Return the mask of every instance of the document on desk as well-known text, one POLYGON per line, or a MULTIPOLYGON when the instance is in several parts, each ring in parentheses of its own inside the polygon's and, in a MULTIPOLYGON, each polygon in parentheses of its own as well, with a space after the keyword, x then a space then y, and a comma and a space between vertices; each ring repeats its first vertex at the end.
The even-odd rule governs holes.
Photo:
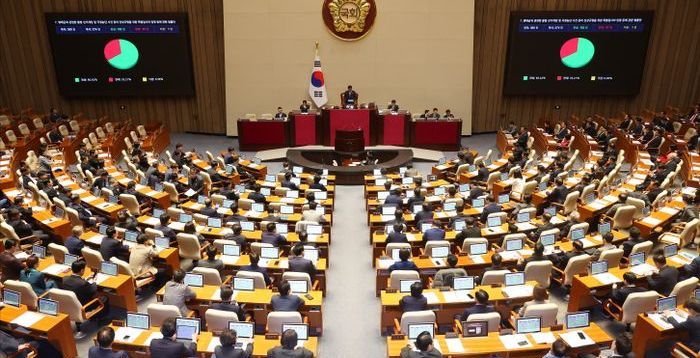
POLYGON ((596 344, 585 332, 578 330, 576 331, 572 331, 565 333, 560 334, 560 338, 564 340, 571 348, 575 348, 592 345, 596 344), (583 340, 579 335, 580 332, 584 336, 583 340))
POLYGON ((579 240, 585 249, 586 248, 587 248, 595 246, 595 244, 589 240, 587 239, 581 239, 579 240))
POLYGON ((670 215, 674 215, 678 213, 679 210, 676 209, 671 207, 664 207, 660 209, 659 210, 659 211, 670 215))
POLYGON ((448 338, 450 339, 445 339, 445 340, 447 347, 447 352, 452 353, 461 353, 465 352, 465 349, 460 338, 448 338))
POLYGON ((469 297, 469 290, 460 290, 456 291, 443 291, 442 294, 444 299, 446 303, 467 302, 473 302, 475 298, 469 297))
POLYGON ((144 330, 128 327, 119 327, 115 333, 115 341, 130 343, 134 341, 144 330))
POLYGON ((144 222, 146 224, 150 226, 156 226, 160 225, 160 221, 159 218, 152 217, 148 217, 144 222))
POLYGON ((111 277, 114 277, 109 275, 101 273, 97 273, 97 274, 95 277, 95 283, 99 284, 98 285, 105 281, 111 277))
POLYGON ((668 260, 682 265, 690 263, 691 260, 688 260, 682 256, 678 255, 674 255, 674 256, 668 258, 668 260))
POLYGON ((643 219, 642 222, 648 225, 655 226, 659 225, 662 221, 653 217, 647 217, 643 219))
POLYGON ((553 333, 551 332, 539 332, 537 333, 532 333, 531 335, 536 344, 549 344, 553 343, 556 339, 553 333))
POLYGON ((30 311, 26 311, 16 318, 10 322, 19 326, 30 328, 34 324, 46 316, 42 314, 30 311))
POLYGON ((630 268, 630 272, 631 272, 638 276, 648 276, 652 274, 656 269, 652 266, 646 263, 638 265, 637 265, 630 268))
POLYGON ((216 301, 220 301, 221 299, 221 291, 218 287, 213 293, 210 298, 212 300, 216 301))
POLYGON ((600 210, 604 208, 608 205, 608 203, 603 201, 596 201, 589 203, 588 206, 597 211, 598 210, 600 210))
POLYGON ((520 259, 520 256, 517 251, 504 251, 499 253, 503 260, 506 261, 512 261, 520 259))
POLYGON ((240 256, 221 255, 219 258, 220 258, 225 265, 229 265, 233 266, 234 265, 239 261, 240 257, 240 256))
POLYGON ((469 256, 472 261, 477 264, 481 264, 485 263, 485 261, 482 255, 471 255, 469 256))
POLYGON ((390 266, 395 263, 395 261, 391 259, 379 259, 378 261, 378 265, 380 269, 386 269, 390 266))
POLYGON ((103 241, 104 236, 100 234, 97 234, 93 236, 86 240, 89 243, 96 245, 101 245, 102 239, 103 241))
POLYGON ((533 346, 527 338, 525 334, 514 334, 512 335, 505 335, 499 336, 499 338, 506 349, 514 349, 527 348, 533 346))
POLYGON ((151 341, 154 339, 162 339, 163 337, 162 333, 158 332, 152 332, 149 337, 148 337, 144 343, 144 346, 150 346, 151 341))
POLYGON ((219 337, 212 337, 207 348, 207 352, 213 352, 217 346, 221 345, 219 337))
POLYGON ((612 274, 608 272, 605 273, 593 275, 593 277, 597 279, 600 282, 605 285, 621 282, 623 281, 621 280, 612 274))
POLYGON ((416 236, 411 233, 407 233, 406 235, 407 239, 409 242, 413 241, 417 241, 416 236))
POLYGON ((53 276, 57 276, 70 270, 70 267, 66 265, 60 264, 53 264, 49 266, 42 270, 43 273, 48 274, 53 276))
POLYGON ((533 291, 533 287, 528 285, 519 285, 513 286, 503 288, 502 291, 505 296, 509 298, 519 297, 523 297, 532 295, 533 291))
POLYGON ((422 294, 426 297, 428 305, 429 304, 435 304, 439 303, 439 300, 437 296, 434 292, 425 292, 422 294))
POLYGON ((289 267, 289 262, 287 258, 280 258, 278 261, 278 267, 282 269, 288 269, 289 267))

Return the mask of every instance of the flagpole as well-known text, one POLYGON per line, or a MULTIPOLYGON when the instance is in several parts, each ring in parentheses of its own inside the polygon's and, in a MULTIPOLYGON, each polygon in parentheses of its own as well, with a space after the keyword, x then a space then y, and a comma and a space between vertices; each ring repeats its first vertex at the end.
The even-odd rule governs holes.
POLYGON ((315 43, 315 56, 318 57, 319 51, 319 43, 317 40, 315 43))

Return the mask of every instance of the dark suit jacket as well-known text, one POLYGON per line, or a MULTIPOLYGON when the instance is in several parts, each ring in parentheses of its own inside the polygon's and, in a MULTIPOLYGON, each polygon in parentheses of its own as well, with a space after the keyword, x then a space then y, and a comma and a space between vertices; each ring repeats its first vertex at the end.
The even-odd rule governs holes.
POLYGON ((97 291, 97 285, 94 283, 91 284, 81 277, 75 275, 71 275, 63 278, 61 288, 65 290, 74 291, 79 301, 84 305, 88 302, 93 299, 97 291))
POLYGON ((203 215, 205 215, 209 217, 219 217, 221 216, 214 207, 205 207, 199 212, 203 215))
POLYGON ((679 273, 678 269, 670 266, 664 266, 659 272, 658 276, 652 276, 647 279, 649 284, 650 289, 656 291, 660 294, 667 296, 669 295, 678 281, 679 273))
POLYGON ((496 312, 493 306, 491 305, 487 305, 477 304, 464 310, 463 314, 462 312, 461 320, 464 321, 472 314, 488 313, 492 312, 496 312))
POLYGON ((548 198, 549 202, 562 203, 565 201, 569 191, 567 187, 563 185, 560 185, 553 189, 551 193, 549 194, 548 198))
POLYGON ((287 243, 286 239, 281 235, 276 233, 268 232, 267 231, 262 233, 261 242, 263 243, 267 243, 271 244, 276 247, 279 247, 287 243))
POLYGON ((391 204, 395 205, 400 208, 402 207, 403 203, 403 201, 401 197, 397 195, 390 194, 385 200, 384 204, 391 204))
POLYGON ((267 351, 267 358, 312 358, 315 356, 312 354, 314 353, 303 347, 299 347, 293 350, 289 350, 284 348, 280 346, 278 346, 271 349, 267 351))
POLYGON ((172 240, 176 239, 176 237, 177 233, 171 228, 167 226, 162 226, 161 225, 154 227, 155 230, 159 230, 160 231, 164 234, 164 236, 169 238, 172 240))
POLYGON ((466 228, 458 233, 456 235, 455 239, 455 243, 461 248, 466 238, 477 238, 482 237, 481 235, 481 231, 480 229, 476 227, 471 227, 473 228, 466 228))
POLYGON ((487 181, 490 174, 488 168, 484 167, 483 168, 479 168, 477 173, 476 180, 484 182, 487 181))
POLYGON ((98 346, 90 347, 88 354, 88 358, 127 358, 129 357, 127 353, 123 351, 115 351, 111 349, 105 349, 98 346))
POLYGON ((683 266, 686 275, 700 278, 700 256, 693 258, 692 262, 683 266))
POLYGON ((74 255, 81 256, 81 251, 84 246, 85 246, 85 242, 79 238, 76 237, 72 235, 66 239, 65 246, 68 249, 69 253, 74 255))
POLYGON ((253 345, 248 343, 244 350, 230 346, 227 347, 219 346, 216 347, 214 353, 217 358, 247 358, 251 357, 252 353, 253 345))
POLYGON ((191 342, 188 348, 184 343, 163 338, 165 339, 153 339, 150 344, 150 352, 152 357, 174 358, 177 357, 191 357, 196 356, 196 343, 191 342))
POLYGON ((488 215, 492 213, 501 212, 502 210, 502 206, 496 203, 492 203, 487 205, 483 208, 480 218, 480 219, 482 223, 486 223, 487 221, 488 215))
POLYGON ((257 203, 265 203, 266 201, 266 199, 264 195, 256 192, 257 193, 251 193, 248 195, 248 199, 252 200, 257 203))
POLYGON ((30 225, 26 222, 20 219, 16 220, 8 221, 8 224, 13 227, 14 230, 20 239, 21 238, 27 237, 33 235, 33 231, 31 225, 30 225))
POLYGON ((675 328, 685 330, 688 332, 689 337, 687 342, 686 342, 688 346, 694 350, 695 352, 700 351, 700 317, 689 317, 685 322, 681 323, 677 322, 672 316, 668 320, 675 328))
POLYGON ((439 228, 430 228, 423 233, 423 241, 435 241, 444 240, 445 238, 445 231, 439 228))
POLYGON ((304 306, 304 301, 299 297, 295 295, 291 294, 284 296, 278 294, 273 296, 271 300, 273 311, 298 311, 300 307, 304 306))
POLYGON ((418 271, 418 267, 416 266, 414 262, 409 260, 410 261, 398 261, 391 265, 388 269, 389 273, 390 273, 394 270, 411 270, 418 271))
POLYGON ((395 232, 391 232, 388 236, 386 240, 386 243, 407 243, 408 241, 407 236, 403 233, 395 232))
POLYGON ((232 302, 218 302, 214 303, 209 307, 212 309, 230 312, 233 312, 237 314, 239 321, 243 321, 244 319, 243 311, 239 305, 234 301, 232 302))
POLYGON ((13 255, 6 251, 0 253, 0 269, 2 272, 1 278, 3 282, 8 279, 17 280, 19 279, 20 273, 24 266, 22 262, 13 255))
POLYGON ((434 219, 434 215, 433 211, 421 211, 417 213, 415 213, 415 222, 418 224, 422 222, 432 222, 434 219))
POLYGON ((642 292, 646 291, 646 289, 642 287, 632 286, 624 286, 613 290, 611 294, 611 299, 618 305, 622 306, 629 295, 633 293, 642 292))
POLYGON ((427 310, 427 298, 422 295, 419 297, 414 297, 409 295, 403 297, 400 301, 400 306, 404 312, 417 311, 427 310))
POLYGON ((316 269, 312 261, 300 256, 294 256, 289 258, 288 263, 289 267, 288 271, 295 272, 303 272, 308 273, 312 281, 315 279, 316 269))
POLYGON ((285 187, 290 189, 293 190, 299 190, 298 186, 294 183, 294 182, 285 180, 280 183, 281 187, 285 187))
POLYGON ((113 257, 116 257, 121 259, 125 257, 127 258, 126 261, 128 261, 129 253, 129 248, 116 239, 112 238, 104 237, 99 250, 102 256, 103 260, 108 261, 113 257))

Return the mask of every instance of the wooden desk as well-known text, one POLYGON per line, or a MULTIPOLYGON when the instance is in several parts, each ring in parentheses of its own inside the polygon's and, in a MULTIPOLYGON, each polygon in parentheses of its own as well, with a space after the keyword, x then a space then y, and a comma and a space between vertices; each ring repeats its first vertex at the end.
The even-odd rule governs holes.
MULTIPOLYGON (((484 337, 460 338, 465 352, 451 352, 446 348, 448 347, 444 335, 438 335, 434 341, 436 345, 444 356, 455 357, 492 357, 495 355, 501 357, 541 357, 551 349, 551 344, 538 344, 532 339, 531 335, 527 335, 529 340, 532 345, 531 347, 514 350, 506 350, 500 340, 498 332, 493 332, 484 337)), ((586 347, 582 347, 575 349, 575 353, 592 353, 597 351, 599 345, 604 346, 609 346, 612 342, 612 337, 607 334, 604 330, 595 323, 591 323, 589 327, 582 329, 597 345, 586 347)), ((396 358, 400 357, 400 351, 409 343, 407 338, 402 340, 392 340, 389 336, 387 339, 387 356, 391 358, 396 358)), ((556 338, 561 334, 569 331, 567 330, 552 331, 556 338)), ((543 331, 549 331, 549 329, 543 329, 543 331)))
POLYGON ((462 132, 462 119, 443 119, 441 120, 414 120, 410 122, 410 145, 413 147, 434 149, 437 150, 459 150, 462 132))
POLYGON ((291 137, 289 131, 290 128, 288 120, 259 120, 239 119, 237 122, 239 137, 239 146, 242 151, 254 151, 266 149, 289 147, 291 137))
MULTIPOLYGON (((29 331, 27 334, 35 338, 47 339, 57 350, 61 352, 64 358, 73 358, 77 356, 77 349, 69 317, 60 312, 57 316, 44 315, 45 317, 36 322, 30 327, 23 327, 29 331)), ((25 333, 14 328, 10 323, 29 309, 22 304, 18 307, 6 306, 0 310, 0 323, 9 331, 19 336, 25 335, 25 333)))
POLYGON ((669 329, 665 329, 656 324, 653 320, 644 314, 637 315, 637 318, 632 342, 633 344, 633 351, 637 357, 644 357, 645 353, 646 352, 659 346, 665 341, 679 341, 687 337, 687 333, 674 328, 669 329))

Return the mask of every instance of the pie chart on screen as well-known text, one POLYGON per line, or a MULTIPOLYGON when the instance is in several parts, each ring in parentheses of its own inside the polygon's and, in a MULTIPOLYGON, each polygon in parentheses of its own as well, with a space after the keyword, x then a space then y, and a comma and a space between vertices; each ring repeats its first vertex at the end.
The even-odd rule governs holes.
POLYGON ((108 63, 113 67, 120 70, 126 70, 132 68, 138 62, 139 52, 136 46, 130 41, 123 39, 112 39, 104 46, 104 56, 108 63))
POLYGON ((580 68, 585 66, 593 59, 595 52, 595 45, 589 40, 582 37, 576 37, 568 40, 560 47, 560 57, 563 64, 570 68, 580 68))

